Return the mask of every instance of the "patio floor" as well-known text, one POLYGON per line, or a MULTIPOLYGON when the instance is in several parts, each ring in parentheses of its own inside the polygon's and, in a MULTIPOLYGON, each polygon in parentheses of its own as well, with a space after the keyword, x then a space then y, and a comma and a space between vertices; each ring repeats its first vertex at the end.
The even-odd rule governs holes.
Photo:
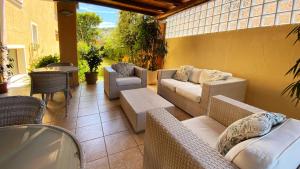
MULTIPOLYGON (((70 101, 69 111, 67 119, 64 116, 64 102, 63 95, 59 93, 55 94, 54 100, 49 102, 42 123, 60 126, 70 131, 75 135, 81 144, 85 155, 86 165, 87 169, 143 169, 143 145, 144 141, 143 139, 144 133, 136 134, 133 131, 129 123, 120 106, 119 100, 110 101, 104 93, 103 82, 100 82, 96 85, 81 85, 73 90, 73 97, 70 101)), ((8 95, 29 95, 29 86, 25 87, 19 88, 10 88, 8 95)), ((176 109, 172 114, 180 120, 187 119, 191 117, 179 109, 176 109)), ((156 90, 156 86, 148 86, 152 90, 156 90)), ((41 97, 38 94, 37 97, 41 97)))

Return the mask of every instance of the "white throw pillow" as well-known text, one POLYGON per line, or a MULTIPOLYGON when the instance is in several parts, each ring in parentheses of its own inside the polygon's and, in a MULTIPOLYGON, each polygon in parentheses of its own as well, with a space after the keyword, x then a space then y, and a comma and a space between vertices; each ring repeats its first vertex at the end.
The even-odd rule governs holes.
POLYGON ((208 82, 220 80, 226 80, 230 77, 232 77, 232 74, 231 73, 223 72, 216 70, 211 70, 203 69, 201 72, 199 79, 199 83, 202 84, 206 82, 208 82))
POLYGON ((236 121, 229 126, 227 128, 220 136, 217 144, 217 148, 221 155, 226 155, 229 150, 233 147, 241 142, 254 137, 262 136, 266 134, 271 130, 272 126, 276 125, 283 122, 286 118, 286 116, 282 114, 278 113, 264 112, 260 112, 262 113, 256 113, 236 121))
POLYGON ((185 81, 184 82, 188 81, 189 78, 192 72, 193 68, 193 66, 185 65, 183 66, 181 66, 179 70, 177 70, 174 76, 174 79, 181 81, 185 81))
POLYGON ((197 68, 193 68, 191 75, 189 77, 189 81, 195 83, 199 83, 200 73, 201 75, 201 69, 197 68))

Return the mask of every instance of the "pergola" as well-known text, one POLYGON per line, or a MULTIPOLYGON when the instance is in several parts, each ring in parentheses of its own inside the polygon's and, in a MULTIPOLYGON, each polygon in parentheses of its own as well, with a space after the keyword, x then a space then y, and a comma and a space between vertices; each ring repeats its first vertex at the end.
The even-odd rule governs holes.
POLYGON ((58 20, 59 40, 61 61, 66 62, 71 62, 77 66, 77 50, 76 27, 76 7, 79 2, 86 3, 114 8, 122 10, 130 11, 153 16, 159 20, 163 20, 170 16, 182 11, 186 9, 208 1, 209 0, 52 0, 57 2, 58 20))

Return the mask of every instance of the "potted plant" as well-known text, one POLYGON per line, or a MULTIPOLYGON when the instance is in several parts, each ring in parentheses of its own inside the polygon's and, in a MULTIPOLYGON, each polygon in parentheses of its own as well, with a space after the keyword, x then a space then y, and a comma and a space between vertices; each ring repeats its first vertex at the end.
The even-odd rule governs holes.
POLYGON ((11 68, 13 68, 13 67, 12 63, 13 59, 9 57, 7 52, 7 48, 3 46, 0 44, 1 49, 1 53, 2 55, 0 57, 0 94, 7 93, 8 89, 7 91, 7 82, 6 82, 4 74, 7 73, 7 74, 11 73, 11 68), (4 63, 7 62, 9 63, 4 63), (7 58, 4 58, 5 57, 7 58))
POLYGON ((96 84, 96 83, 98 79, 98 71, 97 73, 98 68, 101 64, 103 60, 102 48, 98 48, 94 46, 91 46, 89 50, 87 52, 83 52, 81 55, 82 59, 86 61, 88 65, 89 69, 89 72, 85 72, 85 77, 87 84, 96 84))
POLYGON ((137 48, 141 48, 141 54, 140 52, 141 57, 142 67, 144 67, 148 69, 147 74, 147 80, 148 84, 156 84, 157 80, 157 70, 161 68, 162 64, 163 63, 161 63, 164 57, 167 53, 167 44, 162 33, 158 22, 154 17, 148 16, 144 16, 142 21, 140 25, 139 26, 139 32, 137 40, 137 48))

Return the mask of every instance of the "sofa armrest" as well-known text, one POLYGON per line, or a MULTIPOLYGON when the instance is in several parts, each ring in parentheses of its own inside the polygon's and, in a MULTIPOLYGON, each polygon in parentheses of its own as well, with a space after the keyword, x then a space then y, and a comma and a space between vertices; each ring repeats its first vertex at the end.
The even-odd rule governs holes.
POLYGON ((177 70, 175 69, 160 69, 162 70, 158 70, 158 83, 160 83, 161 79, 168 79, 173 77, 177 70))
POLYGON ((263 112, 265 111, 263 110, 255 107, 241 102, 221 95, 211 97, 211 101, 209 110, 208 115, 223 125, 227 127, 228 126, 234 122, 240 119, 250 115, 254 113, 263 112))
POLYGON ((139 77, 140 79, 141 77, 142 83, 142 87, 146 87, 147 85, 147 69, 141 68, 142 67, 135 66, 134 69, 135 76, 139 77))
POLYGON ((102 68, 104 69, 104 87, 105 93, 110 97, 108 98, 113 98, 116 92, 118 91, 116 81, 117 76, 118 78, 118 73, 113 69, 109 66, 107 67, 102 68))
POLYGON ((231 169, 236 168, 235 165, 226 160, 214 149, 210 147, 188 129, 179 121, 177 119, 164 109, 156 109, 148 112, 146 119, 146 126, 144 154, 144 168, 147 169, 216 169, 231 169))
POLYGON ((211 82, 207 82, 202 85, 202 90, 201 103, 200 103, 204 109, 205 112, 209 111, 207 109, 209 105, 211 97, 217 95, 223 95, 234 99, 240 101, 244 101, 245 99, 246 91, 247 81, 244 79, 233 77, 230 78, 226 80, 220 80, 211 82))

